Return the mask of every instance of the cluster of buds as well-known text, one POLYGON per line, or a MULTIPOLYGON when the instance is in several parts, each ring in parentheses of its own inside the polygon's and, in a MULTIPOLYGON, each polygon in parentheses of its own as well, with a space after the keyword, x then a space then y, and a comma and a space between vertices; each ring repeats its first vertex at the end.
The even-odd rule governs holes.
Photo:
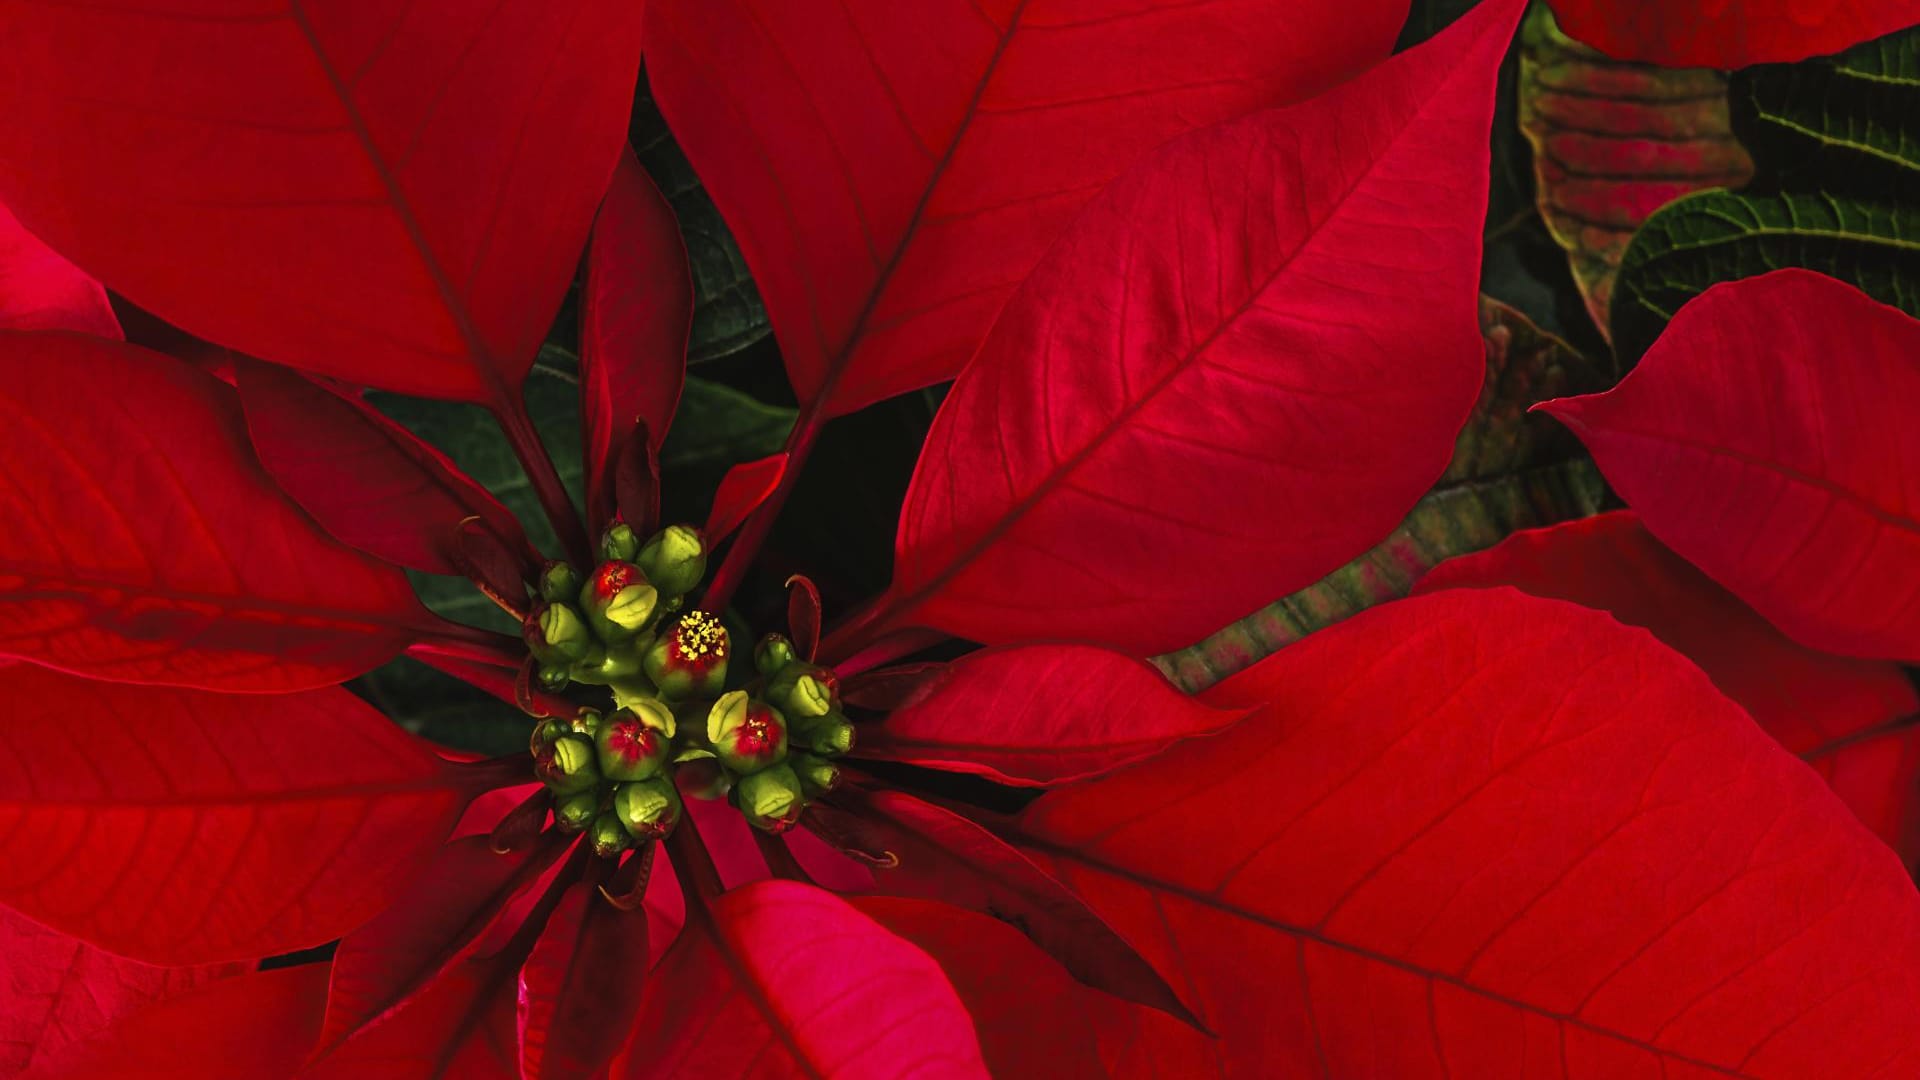
POLYGON ((602 562, 587 576, 568 564, 555 561, 546 568, 523 626, 523 636, 538 665, 538 680, 543 689, 556 693, 575 682, 611 686, 618 692, 625 684, 641 684, 649 652, 657 643, 659 626, 679 611, 687 594, 700 582, 706 567, 705 541, 697 529, 683 525, 668 526, 642 544, 629 526, 618 522, 602 536, 602 562))
POLYGON ((792 827, 811 799, 835 787, 841 772, 835 760, 852 749, 854 729, 841 710, 838 681, 831 670, 797 659, 789 642, 781 635, 767 635, 755 648, 756 694, 736 690, 715 702, 707 717, 707 739, 728 786, 733 804, 754 826, 776 834, 792 827))

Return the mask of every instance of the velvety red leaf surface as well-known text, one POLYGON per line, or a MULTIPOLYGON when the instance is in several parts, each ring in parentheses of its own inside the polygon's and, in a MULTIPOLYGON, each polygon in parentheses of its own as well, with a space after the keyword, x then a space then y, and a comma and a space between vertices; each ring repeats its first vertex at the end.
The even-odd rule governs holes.
POLYGON ((1161 751, 1177 740, 1216 731, 1243 717, 1245 711, 1213 708, 1177 691, 1153 665, 1111 650, 1077 644, 996 647, 967 655, 949 666, 937 689, 925 699, 889 714, 882 725, 862 731, 858 755, 977 775, 1014 786, 1050 786, 1096 776, 1161 751))
POLYGON ((714 500, 704 531, 708 546, 716 546, 742 524, 745 520, 778 486, 785 472, 789 456, 783 452, 760 459, 733 466, 724 476, 715 492, 714 500))
POLYGON ((648 915, 643 911, 623 912, 604 900, 594 884, 582 882, 570 886, 521 970, 517 1000, 521 1055, 521 1075, 529 1080, 599 1076, 627 1040, 638 1016, 645 990, 649 959, 648 915))
POLYGON ((1737 68, 1759 63, 1786 62, 1839 51, 1920 22, 1920 4, 1912 0, 1548 0, 1562 27, 1571 36, 1617 59, 1647 61, 1672 66, 1737 68))
POLYGON ((255 452, 277 485, 337 539, 383 559, 424 572, 463 576, 466 568, 456 548, 456 529, 466 518, 475 517, 509 550, 530 551, 519 522, 499 501, 440 452, 361 400, 337 394, 286 368, 254 363, 236 365, 236 382, 255 452))
POLYGON ((182 362, 137 347, 67 334, 0 333, 0 515, 0 652, 96 678, 255 692, 296 690, 335 683, 381 664, 418 636, 428 620, 401 572, 329 538, 279 491, 254 459, 237 399, 227 385, 182 362), (75 386, 111 388, 111 393, 75 393, 75 386))
POLYGON ((647 76, 671 127, 742 245, 802 401, 826 398, 834 414, 953 376, 967 362, 1006 299, 1079 209, 1134 159, 1171 137, 1258 108, 1306 98, 1387 55, 1407 13, 1407 0, 1229 0, 1200 4, 1175 0, 939 0, 905 5, 889 0, 836 0, 797 4, 774 0, 654 0, 648 18, 647 76))
POLYGON ((1219 703, 1268 705, 1256 718, 1113 777, 1043 795, 1018 824, 1040 854, 1153 958, 1219 1036, 1227 1073, 1250 1075, 1901 1077, 1920 1069, 1920 902, 1902 866, 1810 771, 1779 748, 1692 665, 1648 634, 1586 609, 1503 590, 1452 590, 1374 609, 1299 642, 1207 693, 1219 703))
POLYGON ((591 221, 624 140, 638 66, 641 7, 623 0, 590 0, 557 15, 544 0, 489 5, 388 3, 383 0, 158 0, 138 5, 10 3, 0 8, 0 29, 13 60, 1 77, 0 198, 56 249, 143 307, 192 333, 253 355, 396 391, 498 403, 525 373, 571 279, 591 221))
POLYGON ((599 523, 611 518, 614 507, 612 470, 637 419, 645 421, 650 450, 656 453, 669 428, 684 383, 686 350, 693 306, 692 284, 685 248, 673 210, 628 148, 623 150, 597 217, 589 246, 581 314, 581 392, 590 511, 599 523))
POLYGON ((298 1073, 309 1080, 519 1080, 513 971, 502 963, 470 958, 455 964, 399 1009, 298 1073))
POLYGON ((947 397, 929 435, 901 517, 894 584, 875 621, 929 626, 989 644, 1036 639, 1086 640, 1143 656, 1179 648, 1332 570, 1388 533, 1444 468, 1485 373, 1475 294, 1488 178, 1487 147, 1495 73, 1521 8, 1502 0, 1483 4, 1439 37, 1312 101, 1205 130, 1158 151, 1093 202, 1014 296, 978 356, 947 397))
POLYGON ((707 917, 690 922, 651 978, 639 1026, 615 1075, 634 1077, 718 1076, 871 1078, 987 1076, 971 1019, 934 960, 831 893, 787 881, 770 879, 722 895, 707 917))
POLYGON ((127 1016, 100 1037, 35 1071, 34 1077, 97 1080, 251 1080, 295 1075, 319 1028, 327 985, 327 965, 311 964, 237 976, 161 1002, 127 1016))
POLYGON ((249 970, 246 965, 231 964, 161 967, 124 959, 36 923, 8 909, 0 908, 0 955, 6 959, 0 975, 0 1076, 18 1076, 37 1064, 57 1062, 102 1037, 117 1021, 149 1004, 249 970))
POLYGON ((69 330, 114 339, 123 339, 122 330, 110 307, 104 288, 43 244, 20 224, 5 205, 0 203, 0 330, 69 330))
POLYGON ((1911 865, 1920 860, 1920 698, 1898 665, 1833 656, 1796 645, 1740 601, 1653 539, 1632 512, 1617 512, 1554 527, 1518 533, 1488 551, 1449 560, 1421 580, 1415 594, 1446 588, 1512 586, 1536 596, 1567 600, 1604 611, 1629 625, 1643 627, 1700 666, 1720 690, 1744 708, 1766 732, 1817 770, 1856 814, 1911 865))
POLYGON ((28 665, 0 668, 9 721, 0 727, 0 901, 43 923, 120 954, 159 963, 193 963, 266 956, 323 943, 360 924, 389 905, 454 823, 472 792, 473 781, 349 693, 334 688, 284 696, 241 696, 87 681, 28 665))
POLYGON ((1796 268, 1715 286, 1684 306, 1633 371, 1613 391, 1543 404, 1585 442, 1611 485, 1637 510, 1651 533, 1800 642, 1832 653, 1920 661, 1920 472, 1900 464, 1920 460, 1920 428, 1909 422, 1903 405, 1920 397, 1920 322, 1833 279, 1796 268))

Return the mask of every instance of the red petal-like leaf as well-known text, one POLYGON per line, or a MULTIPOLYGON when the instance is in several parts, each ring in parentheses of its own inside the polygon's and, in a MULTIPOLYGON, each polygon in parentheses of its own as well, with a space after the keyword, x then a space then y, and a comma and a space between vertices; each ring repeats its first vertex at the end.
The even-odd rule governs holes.
POLYGON ((1785 748, 1812 764, 1856 814, 1911 865, 1920 861, 1920 696, 1898 665, 1838 657, 1797 646, 1741 602, 1656 541, 1631 512, 1617 512, 1545 529, 1518 533, 1487 551, 1447 561, 1421 580, 1416 594, 1447 588, 1511 585, 1535 596, 1566 600, 1606 611, 1629 625, 1643 627, 1697 664, 1785 748))
POLYGON ((508 548, 530 551, 519 521, 482 486, 463 473, 449 458, 364 402, 325 389, 299 373, 271 365, 244 362, 236 367, 236 382, 254 448, 273 480, 337 539, 389 561, 431 574, 464 575, 467 571, 454 548, 456 526, 474 516, 508 548))
POLYGON ((1920 322, 1838 281, 1792 268, 1713 287, 1683 307, 1637 367, 1612 391, 1539 405, 1573 429, 1592 451, 1604 475, 1657 537, 1804 645, 1848 655, 1920 661, 1920 472, 1902 464, 1920 461, 1920 427, 1908 422, 1903 404, 1920 398, 1920 322))
POLYGON ((1374 609, 1293 645, 1207 694, 1228 704, 1269 703, 1261 715, 1112 778, 1047 794, 1026 810, 1019 827, 1047 859, 1163 970, 1192 980, 1188 998, 1216 1032, 1231 1067, 1263 1075, 1436 1077, 1727 1074, 1760 1077, 1911 1075, 1920 1065, 1920 898, 1898 862, 1804 766, 1783 752, 1692 665, 1648 635, 1593 611, 1508 591, 1454 590, 1374 609))
POLYGON ((401 572, 328 538, 278 490, 255 459, 232 388, 180 361, 131 346, 76 335, 0 333, 0 517, 0 652, 96 678, 242 691, 289 691, 337 683, 386 661, 419 635, 427 619, 401 572))
POLYGON ((405 1005, 297 1074, 306 1080, 519 1080, 512 967, 491 960, 469 959, 451 966, 405 1005))
POLYGON ((801 1075, 848 1080, 987 1076, 969 1016, 935 961, 829 892, 786 881, 769 879, 723 895, 704 916, 695 915, 650 981, 639 1027, 616 1074, 634 1077, 801 1075))
POLYGON ((0 954, 6 973, 0 980, 0 1075, 18 1076, 34 1065, 58 1061, 101 1037, 117 1020, 152 1003, 249 970, 241 964, 159 967, 127 960, 40 925, 5 908, 0 908, 0 954))
POLYGON ((808 577, 796 574, 788 579, 788 628, 796 655, 810 663, 814 660, 818 649, 821 623, 821 601, 818 589, 808 577))
POLYGON ((36 1075, 94 1080, 247 1080, 294 1076, 318 1032, 326 993, 328 968, 326 964, 310 964, 237 976, 159 1003, 120 1020, 98 1039, 51 1063, 36 1075))
POLYGON ((626 1041, 640 1012, 649 963, 648 915, 642 911, 623 912, 604 900, 594 884, 582 882, 570 886, 521 970, 518 1000, 522 1076, 530 1080, 567 1077, 586 1079, 600 1074, 626 1041))
POLYGON ((1111 186, 1076 221, 1010 302, 980 353, 946 399, 930 433, 901 516, 894 585, 875 621, 930 626, 990 644, 1033 639, 1082 639, 1143 656, 1182 647, 1266 602, 1313 582, 1389 532, 1447 465, 1455 435, 1476 399, 1485 370, 1476 289, 1488 173, 1487 144, 1496 71, 1520 10, 1512 0, 1489 0, 1435 39, 1308 103, 1219 126, 1170 145, 1111 186))
POLYGON ((1785 62, 1842 51, 1853 45, 1920 23, 1920 4, 1912 0, 1548 0, 1565 33, 1617 59, 1643 61, 1678 67, 1738 68, 1760 63, 1785 62))
POLYGON ((936 690, 923 700, 891 713, 878 729, 862 730, 859 755, 978 775, 1013 786, 1049 786, 1090 778, 1157 753, 1181 739, 1219 730, 1244 716, 1246 711, 1214 708, 1181 694, 1152 664, 1104 649, 1077 645, 1036 645, 993 648, 970 654, 951 664, 936 690))
POLYGON ((880 891, 939 900, 995 915, 1014 924, 1084 984, 1167 1013, 1185 1022, 1196 1022, 1181 998, 1128 943, 1078 896, 1011 846, 971 820, 902 793, 881 791, 868 794, 853 792, 834 796, 858 812, 861 837, 895 855, 899 865, 873 871, 874 887, 880 891))
POLYGON ((336 951, 326 1019, 318 1045, 323 1054, 419 991, 451 964, 484 931, 507 902, 539 876, 563 850, 558 834, 548 834, 542 841, 508 853, 494 852, 489 835, 471 835, 442 847, 400 896, 376 917, 346 936, 336 951))
POLYGON ((848 706, 879 711, 902 709, 924 700, 936 691, 948 672, 950 665, 944 662, 925 662, 865 671, 842 680, 842 699, 848 706))
POLYGON ((788 458, 784 451, 761 459, 733 466, 723 478, 715 494, 714 501, 704 532, 708 546, 716 546, 742 524, 779 484, 784 474, 788 458))
POLYGON ((648 19, 648 77, 673 131, 734 231, 763 297, 798 395, 836 413, 953 376, 970 357, 1006 299, 1079 209, 1132 161, 1171 137, 1254 109, 1304 99, 1386 55, 1407 13, 1407 0, 1218 0, 1214 2, 1091 0, 860 0, 822 6, 771 0, 654 0, 648 19))
POLYGON ((334 688, 283 696, 244 696, 86 681, 25 664, 0 670, 9 715, 0 728, 0 901, 58 929, 120 954, 159 963, 192 963, 272 955, 325 942, 382 911, 452 826, 473 792, 474 781, 352 695, 334 688))
POLYGON ((628 149, 623 150, 595 223, 588 255, 582 309, 580 369, 589 508, 596 525, 609 520, 614 509, 613 469, 637 420, 644 421, 649 452, 657 452, 669 428, 682 389, 693 301, 691 275, 674 211, 628 149))
POLYGON ((112 339, 123 339, 123 332, 110 307, 104 287, 59 256, 27 231, 4 205, 0 203, 0 330, 69 330, 112 339))
POLYGON ((10 3, 0 16, 12 63, 1 82, 0 196, 34 232, 120 293, 188 331, 240 351, 367 385, 500 405, 528 369, 575 269, 593 215, 624 141, 638 66, 641 5, 621 0, 587 0, 558 14, 547 0, 424 6, 368 0, 209 6, 204 0, 155 0, 137 5, 10 3))

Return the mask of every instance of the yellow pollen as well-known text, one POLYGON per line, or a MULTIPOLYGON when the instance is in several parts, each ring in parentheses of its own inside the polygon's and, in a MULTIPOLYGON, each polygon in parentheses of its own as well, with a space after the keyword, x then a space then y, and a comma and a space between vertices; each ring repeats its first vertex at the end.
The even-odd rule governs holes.
POLYGON ((727 636, 719 620, 713 616, 704 612, 694 611, 682 616, 676 628, 677 643, 682 654, 690 658, 697 658, 709 655, 724 656, 727 644, 727 636))

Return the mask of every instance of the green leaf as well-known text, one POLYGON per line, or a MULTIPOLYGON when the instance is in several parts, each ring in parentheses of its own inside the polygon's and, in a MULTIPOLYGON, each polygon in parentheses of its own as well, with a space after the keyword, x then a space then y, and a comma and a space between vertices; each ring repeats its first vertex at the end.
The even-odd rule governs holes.
POLYGON ((1603 389, 1606 383, 1598 369, 1558 339, 1544 334, 1513 309, 1483 296, 1480 317, 1487 346, 1487 378, 1480 401, 1460 433, 1449 469, 1390 536, 1343 568, 1185 650, 1159 657, 1155 661, 1178 685, 1195 693, 1298 639, 1381 603, 1405 597, 1415 580, 1443 560, 1489 547, 1513 531, 1596 514, 1605 496, 1604 482, 1576 439, 1548 417, 1528 414, 1527 408, 1540 400, 1603 389))
POLYGON ((1678 200, 1658 211, 1637 233, 1622 263, 1611 316, 1614 340, 1623 362, 1636 361, 1682 304, 1713 284, 1791 266, 1809 268, 1849 282, 1877 299, 1920 316, 1920 28, 1870 42, 1840 55, 1788 65, 1763 65, 1735 73, 1729 86, 1733 130, 1752 152, 1756 178, 1740 192, 1710 191, 1678 200))
POLYGON ((685 470, 726 467, 772 454, 782 448, 797 417, 796 409, 769 405, 722 384, 692 376, 687 380, 676 415, 660 453, 663 475, 685 470))

